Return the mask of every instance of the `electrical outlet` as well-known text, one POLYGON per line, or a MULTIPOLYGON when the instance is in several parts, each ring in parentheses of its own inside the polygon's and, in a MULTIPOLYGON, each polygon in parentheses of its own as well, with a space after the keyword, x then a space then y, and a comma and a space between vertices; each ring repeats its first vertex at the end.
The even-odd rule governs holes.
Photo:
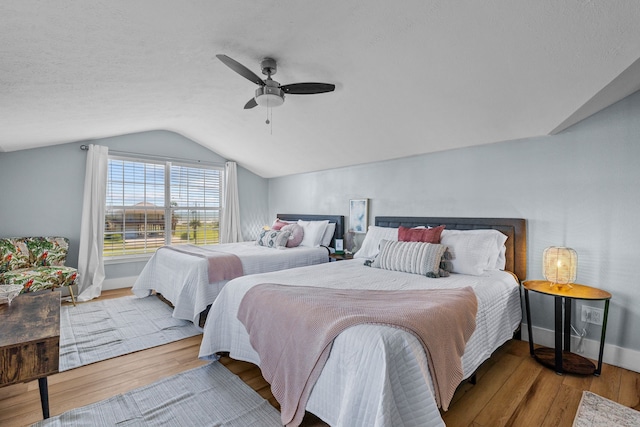
POLYGON ((597 325, 602 325, 603 321, 604 310, 600 308, 591 307, 583 305, 581 313, 581 321, 597 325))

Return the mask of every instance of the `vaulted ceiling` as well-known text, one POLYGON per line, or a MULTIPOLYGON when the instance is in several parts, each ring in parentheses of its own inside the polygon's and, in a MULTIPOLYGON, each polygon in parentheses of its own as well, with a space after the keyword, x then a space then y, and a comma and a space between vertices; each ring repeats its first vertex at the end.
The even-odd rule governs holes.
POLYGON ((581 0, 509 0, 329 1, 93 0, 1 0, 0 5, 0 151, 11 151, 164 128, 181 134, 266 178, 555 133, 640 89, 640 3, 635 0, 604 2, 581 0), (274 79, 283 84, 299 82, 323 82, 336 84, 335 92, 315 95, 287 95, 284 105, 271 109, 267 126, 267 108, 242 109, 258 87, 220 62, 214 55, 224 53, 259 74, 262 57, 273 57, 279 64, 274 79))

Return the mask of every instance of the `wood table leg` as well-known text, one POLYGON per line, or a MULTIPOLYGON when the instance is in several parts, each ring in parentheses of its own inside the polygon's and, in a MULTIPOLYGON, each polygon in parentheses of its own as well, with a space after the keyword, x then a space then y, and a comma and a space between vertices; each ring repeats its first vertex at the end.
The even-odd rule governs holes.
POLYGON ((49 418, 49 412, 48 389, 48 384, 47 377, 43 377, 38 379, 39 388, 40 394, 43 417, 45 419, 49 418))

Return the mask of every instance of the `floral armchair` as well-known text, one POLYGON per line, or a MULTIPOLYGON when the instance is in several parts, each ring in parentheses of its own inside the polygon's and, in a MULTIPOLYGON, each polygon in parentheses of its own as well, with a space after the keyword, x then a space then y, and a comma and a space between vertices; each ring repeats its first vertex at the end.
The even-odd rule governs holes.
POLYGON ((18 237, 16 238, 0 238, 0 284, 19 284, 24 285, 21 293, 32 292, 47 289, 53 289, 63 286, 67 286, 74 306, 76 301, 71 286, 76 284, 77 278, 77 269, 65 265, 70 240, 64 237, 18 237))

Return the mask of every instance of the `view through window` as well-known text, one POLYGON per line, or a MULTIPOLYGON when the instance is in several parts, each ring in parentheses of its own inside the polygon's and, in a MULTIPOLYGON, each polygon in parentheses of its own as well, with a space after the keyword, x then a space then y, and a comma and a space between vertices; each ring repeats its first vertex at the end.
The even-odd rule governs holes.
POLYGON ((161 246, 187 243, 198 245, 219 243, 219 223, 221 204, 223 177, 224 173, 222 167, 216 167, 137 159, 117 156, 109 156, 108 165, 108 176, 105 217, 104 257, 117 257, 152 253, 161 246))

